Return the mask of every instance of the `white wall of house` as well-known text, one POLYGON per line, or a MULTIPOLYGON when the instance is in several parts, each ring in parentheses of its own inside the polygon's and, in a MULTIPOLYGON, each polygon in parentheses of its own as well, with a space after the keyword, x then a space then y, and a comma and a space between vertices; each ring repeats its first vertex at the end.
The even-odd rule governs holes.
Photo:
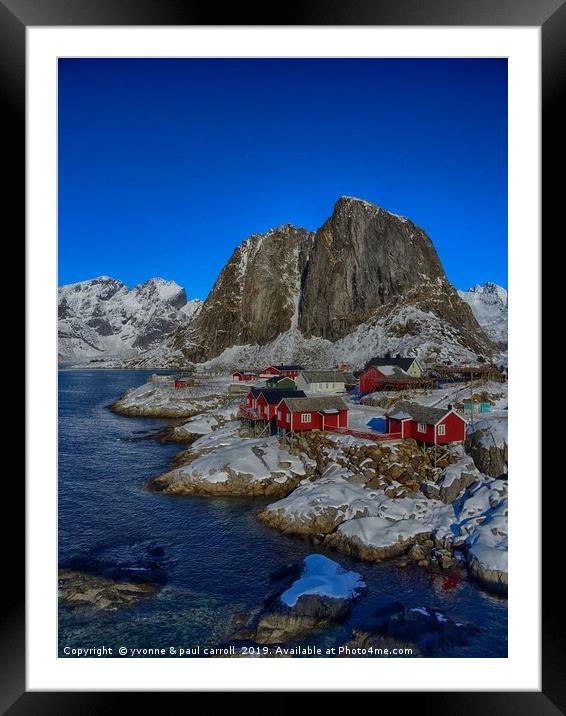
POLYGON ((345 392, 345 382, 329 382, 311 383, 305 380, 303 376, 299 375, 295 381, 297 389, 303 390, 307 393, 341 393, 345 392))
POLYGON ((406 372, 407 372, 407 374, 413 377, 421 377, 422 375, 422 369, 419 363, 415 360, 411 365, 406 372))

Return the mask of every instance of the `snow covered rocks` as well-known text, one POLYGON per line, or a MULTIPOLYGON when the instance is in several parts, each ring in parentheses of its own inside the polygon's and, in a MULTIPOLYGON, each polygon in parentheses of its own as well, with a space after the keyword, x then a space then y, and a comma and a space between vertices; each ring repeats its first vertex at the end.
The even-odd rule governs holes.
POLYGON ((508 508, 507 499, 504 499, 494 508, 488 512, 485 519, 467 539, 466 543, 468 567, 472 575, 483 585, 493 591, 506 593, 508 584, 508 508))
POLYGON ((429 481, 425 482, 421 485, 421 491, 429 497, 438 499, 447 504, 453 503, 462 493, 465 489, 469 487, 479 480, 480 474, 471 458, 467 456, 455 463, 450 465, 444 469, 440 478, 437 483, 429 481))
POLYGON ((192 461, 153 479, 150 483, 150 489, 171 494, 186 495, 192 494, 242 496, 280 496, 288 493, 303 479, 312 473, 315 464, 304 456, 291 455, 279 446, 276 437, 243 440, 233 429, 228 428, 215 431, 192 444, 191 452, 195 456, 192 461))
POLYGON ((217 386, 201 385, 182 390, 175 390, 172 379, 169 383, 163 382, 154 382, 150 381, 138 387, 127 390, 118 400, 111 404, 110 408, 118 414, 131 417, 140 416, 160 418, 188 418, 225 405, 229 402, 230 398, 226 391, 217 386))
POLYGON ((412 519, 406 519, 394 521, 381 517, 374 516, 350 520, 342 524, 335 533, 328 535, 325 540, 325 544, 353 557, 373 561, 379 561, 404 554, 412 545, 430 540, 433 535, 431 527, 412 519))
POLYGON ((251 616, 249 623, 235 635, 237 639, 251 640, 257 643, 266 644, 284 643, 289 640, 344 620, 351 611, 353 603, 362 593, 366 587, 364 579, 359 573, 347 570, 334 561, 320 554, 310 554, 302 561, 285 568, 272 576, 271 581, 277 584, 276 591, 266 599, 263 609, 251 616))
POLYGON ((361 484, 348 481, 349 471, 331 465, 317 481, 300 484, 290 495, 266 507, 258 516, 261 521, 285 533, 298 534, 328 534, 346 520, 376 513, 379 503, 372 498, 379 494, 375 491, 367 490, 361 484))
POLYGON ((473 428, 470 428, 468 437, 469 451, 478 469, 485 474, 494 477, 499 477, 507 473, 508 450, 507 441, 507 417, 490 416, 476 422, 473 428))

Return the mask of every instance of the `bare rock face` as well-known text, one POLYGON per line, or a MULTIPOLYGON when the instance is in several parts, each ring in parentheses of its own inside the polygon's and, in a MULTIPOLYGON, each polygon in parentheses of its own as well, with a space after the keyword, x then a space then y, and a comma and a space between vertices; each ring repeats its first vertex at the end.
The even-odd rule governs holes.
POLYGON ((317 232, 305 277, 299 326, 305 335, 320 335, 332 341, 344 337, 360 324, 371 318, 375 310, 399 298, 416 285, 428 285, 445 276, 435 250, 428 236, 408 220, 392 214, 370 203, 343 196, 336 204, 332 215, 317 232))
POLYGON ((347 570, 337 563, 320 554, 310 554, 300 562, 290 565, 271 575, 271 582, 276 585, 274 592, 266 599, 262 608, 249 615, 247 621, 235 636, 235 640, 246 640, 261 644, 280 644, 341 622, 350 614, 354 603, 367 588, 364 580, 361 574, 347 570))
MULTIPOLYGON (((190 351, 190 359, 201 360, 220 354, 227 347, 244 344, 265 344, 275 339, 280 334, 296 326, 302 273, 306 265, 312 242, 312 234, 304 229, 284 225, 264 234, 253 235, 237 247, 227 264, 220 274, 199 315, 191 327, 191 335, 196 338, 196 345, 190 351)), ((182 335, 180 345, 175 347, 182 348, 182 335)))
MULTIPOLYGON (((388 315, 406 305, 434 314, 465 335, 465 340, 471 349, 481 353, 488 343, 468 305, 463 302, 447 280, 435 248, 426 233, 409 220, 391 213, 371 203, 349 197, 342 197, 336 204, 332 215, 316 233, 305 276, 300 308, 299 328, 307 336, 321 336, 332 341, 343 338, 363 323, 386 319, 388 315)), ((404 324, 402 330, 411 331, 413 326, 404 324)))
POLYGON ((290 330, 305 338, 335 342, 351 334, 361 325, 381 326, 385 335, 396 341, 406 335, 420 335, 419 317, 430 316, 438 323, 439 339, 454 343, 478 354, 488 354, 493 347, 474 317, 471 310, 449 283, 432 242, 425 232, 410 221, 360 199, 343 197, 337 201, 331 216, 315 234, 286 224, 265 234, 253 235, 238 247, 221 273, 200 314, 187 326, 180 328, 173 338, 172 348, 193 361, 209 360, 232 346, 268 345, 290 330))

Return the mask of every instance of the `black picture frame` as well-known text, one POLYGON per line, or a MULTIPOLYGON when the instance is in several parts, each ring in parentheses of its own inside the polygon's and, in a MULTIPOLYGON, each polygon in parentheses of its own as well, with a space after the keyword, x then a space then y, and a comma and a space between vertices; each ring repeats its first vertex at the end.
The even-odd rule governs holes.
MULTIPOLYGON (((11 215, 13 227, 25 232, 25 70, 26 26, 118 25, 262 25, 533 26, 541 27, 542 49, 543 186, 545 190, 543 206, 543 228, 563 226, 558 216, 563 204, 563 182, 554 181, 563 171, 560 151, 566 119, 560 100, 566 84, 566 0, 537 0, 522 2, 515 0, 348 0, 321 0, 273 5, 259 9, 251 4, 221 8, 222 23, 218 23, 219 9, 208 2, 185 0, 0 0, 0 83, 8 162, 3 175, 9 179, 4 191, 3 211, 11 215)), ((10 479, 10 505, 20 505, 18 526, 6 535, 4 545, 9 544, 9 589, 3 588, 6 604, 0 614, 0 711, 12 715, 106 713, 125 707, 131 708, 134 694, 94 692, 27 692, 25 686, 24 483, 10 479)), ((566 671, 564 655, 566 644, 560 583, 550 575, 546 559, 547 574, 543 582, 542 646, 542 692, 404 692, 402 705, 436 713, 540 715, 566 713, 566 671)), ((553 525, 560 524, 560 505, 547 490, 543 500, 545 556, 551 552, 553 525)), ((155 696, 141 693, 146 709, 155 696)), ((446 688, 450 690, 450 674, 446 672, 446 688)), ((385 696, 385 692, 380 695, 380 710, 385 696)), ((393 694, 397 709, 399 694, 393 694)))

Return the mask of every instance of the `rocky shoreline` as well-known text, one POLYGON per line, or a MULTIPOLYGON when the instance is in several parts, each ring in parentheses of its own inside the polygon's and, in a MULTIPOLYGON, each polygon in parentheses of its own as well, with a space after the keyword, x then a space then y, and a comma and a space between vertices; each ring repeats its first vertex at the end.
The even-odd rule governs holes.
POLYGON ((484 588, 505 595, 507 588, 507 467, 506 418, 478 420, 465 445, 423 448, 411 440, 383 443, 315 431, 282 439, 272 436, 254 438, 245 434, 236 419, 238 401, 220 384, 181 391, 151 381, 138 389, 127 391, 111 408, 122 415, 185 418, 161 432, 160 439, 186 444, 174 459, 172 469, 149 480, 148 490, 177 496, 268 497, 276 501, 257 511, 257 518, 265 525, 286 534, 306 537, 314 544, 356 560, 376 562, 396 558, 425 567, 448 571, 466 568, 471 578, 484 588))
POLYGON ((160 592, 160 586, 154 583, 120 581, 106 577, 68 569, 60 569, 58 577, 59 593, 61 599, 71 607, 84 607, 97 610, 112 611, 120 608, 129 607, 152 598, 160 592))

